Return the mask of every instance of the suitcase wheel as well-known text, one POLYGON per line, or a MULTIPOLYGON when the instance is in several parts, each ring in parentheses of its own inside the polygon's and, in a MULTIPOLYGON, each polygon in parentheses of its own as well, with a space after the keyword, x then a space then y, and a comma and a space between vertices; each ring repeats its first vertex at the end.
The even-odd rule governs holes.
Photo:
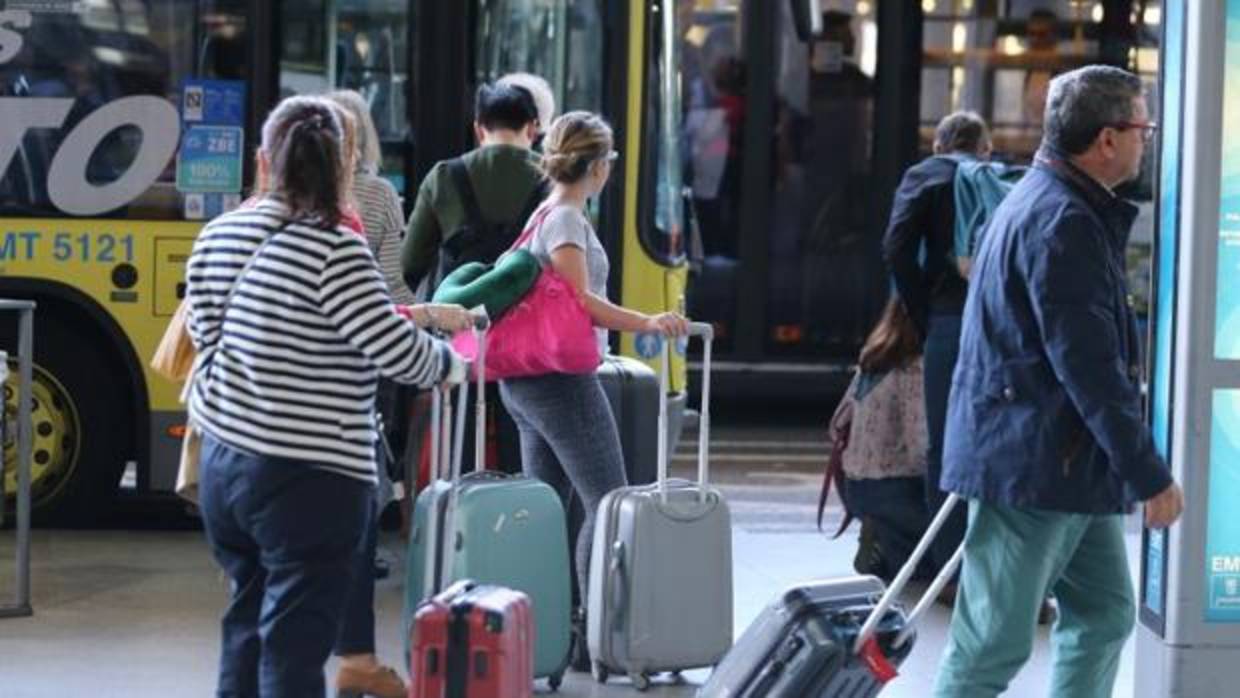
POLYGON ((684 678, 682 672, 678 670, 671 672, 671 677, 672 681, 678 684, 683 682, 684 678))
POLYGON ((558 691, 563 681, 563 673, 559 673, 550 676, 548 679, 549 688, 553 691, 558 691))
POLYGON ((599 662, 592 662, 592 674, 597 683, 604 684, 608 681, 610 674, 608 668, 599 662))
POLYGON ((629 677, 635 689, 640 692, 647 691, 650 687, 651 683, 650 676, 645 673, 630 673, 629 677))

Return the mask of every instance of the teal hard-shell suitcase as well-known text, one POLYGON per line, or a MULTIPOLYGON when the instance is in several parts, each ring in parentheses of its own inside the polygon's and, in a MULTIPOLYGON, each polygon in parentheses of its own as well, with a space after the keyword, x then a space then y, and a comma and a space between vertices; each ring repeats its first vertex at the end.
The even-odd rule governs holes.
MULTIPOLYGON (((415 500, 406 573, 405 626, 408 630, 418 603, 458 580, 469 579, 481 584, 502 586, 526 593, 533 605, 535 677, 548 678, 552 690, 559 688, 568 665, 571 636, 571 579, 565 510, 554 489, 539 480, 484 470, 479 462, 474 473, 460 475, 464 425, 459 409, 454 425, 452 405, 437 393, 432 405, 432 462, 439 467, 430 484, 415 500), (445 540, 455 541, 447 550, 442 544, 445 540), (447 448, 451 430, 454 444, 447 448)), ((475 430, 475 453, 483 453, 484 430, 475 430)), ((486 414, 485 398, 474 402, 478 414, 486 414)), ((466 388, 460 389, 457 406, 466 405, 466 388)), ((485 419, 476 419, 474 424, 485 424, 485 419)))
POLYGON ((497 585, 521 591, 531 598, 534 614, 535 676, 549 678, 552 688, 558 688, 567 667, 571 635, 571 586, 565 512, 558 496, 550 486, 536 479, 490 472, 475 472, 462 478, 457 488, 454 526, 457 536, 449 574, 451 580, 471 579, 481 584, 497 585))

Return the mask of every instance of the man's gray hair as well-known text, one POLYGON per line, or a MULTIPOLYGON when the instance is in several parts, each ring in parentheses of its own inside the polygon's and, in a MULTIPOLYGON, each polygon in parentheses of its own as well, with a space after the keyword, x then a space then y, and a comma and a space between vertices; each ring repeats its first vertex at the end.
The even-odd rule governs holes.
POLYGON ((938 152, 946 153, 959 152, 980 155, 991 146, 990 134, 984 119, 974 111, 958 111, 944 117, 936 126, 934 144, 938 152))
POLYGON ((1081 68, 1055 77, 1050 84, 1044 115, 1044 142, 1054 148, 1071 155, 1078 155, 1087 151, 1104 127, 1133 120, 1133 99, 1142 95, 1142 84, 1139 77, 1125 70, 1111 66, 1095 65, 1081 68))

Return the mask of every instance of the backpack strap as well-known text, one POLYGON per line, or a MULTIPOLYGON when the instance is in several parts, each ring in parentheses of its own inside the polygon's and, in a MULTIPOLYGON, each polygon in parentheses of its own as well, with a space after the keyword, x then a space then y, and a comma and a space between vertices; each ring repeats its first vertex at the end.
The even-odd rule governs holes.
POLYGON ((541 203, 550 194, 548 181, 544 178, 539 180, 528 197, 520 213, 520 222, 528 221, 541 203))
POLYGON ((467 166, 462 156, 449 160, 446 164, 451 178, 463 205, 467 225, 476 228, 482 226, 484 222, 475 191, 470 180, 467 166))

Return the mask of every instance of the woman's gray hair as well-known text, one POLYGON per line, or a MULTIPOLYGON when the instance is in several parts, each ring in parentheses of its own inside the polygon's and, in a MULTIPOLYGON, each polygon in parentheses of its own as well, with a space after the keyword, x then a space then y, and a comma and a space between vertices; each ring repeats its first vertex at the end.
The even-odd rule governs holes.
POLYGON ((539 133, 545 133, 556 116, 556 103, 554 94, 548 82, 542 77, 529 73, 510 73, 500 77, 495 83, 499 85, 510 85, 526 89, 532 97, 537 111, 539 133))
POLYGON ((1081 68, 1055 77, 1050 84, 1044 115, 1044 142, 1054 148, 1071 155, 1078 155, 1088 150, 1104 127, 1133 120, 1133 99, 1142 96, 1142 84, 1139 77, 1125 70, 1111 66, 1095 65, 1081 68))
POLYGON ((355 147, 357 158, 357 169, 370 174, 378 174, 381 162, 381 154, 379 137, 367 103, 358 92, 351 90, 337 90, 324 95, 352 116, 356 127, 355 147))

